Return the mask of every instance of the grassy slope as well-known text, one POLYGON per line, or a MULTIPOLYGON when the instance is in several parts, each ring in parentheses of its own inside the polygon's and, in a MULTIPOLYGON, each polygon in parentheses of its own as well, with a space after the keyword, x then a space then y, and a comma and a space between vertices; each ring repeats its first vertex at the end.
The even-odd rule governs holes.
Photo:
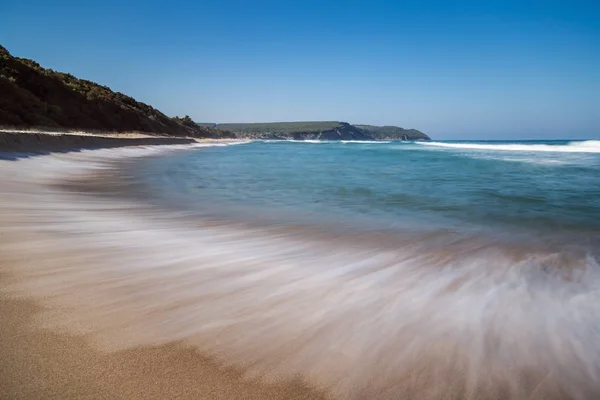
POLYGON ((220 124, 216 125, 221 129, 228 130, 238 133, 274 133, 289 134, 297 132, 315 133, 319 132, 328 131, 341 128, 342 124, 340 122, 332 121, 306 121, 304 122, 282 122, 260 123, 232 123, 220 124))
POLYGON ((373 139, 377 140, 394 139, 401 139, 405 138, 409 140, 430 140, 429 136, 417 130, 413 129, 406 129, 395 126, 384 126, 362 125, 354 125, 358 128, 363 130, 367 132, 371 135, 373 139))
POLYGON ((336 121, 319 121, 256 123, 233 123, 229 124, 195 123, 189 117, 171 118, 150 106, 109 88, 87 80, 79 79, 70 74, 46 69, 31 60, 13 57, 4 47, 0 47, 0 125, 23 128, 42 127, 47 128, 123 132, 133 131, 180 136, 207 137, 240 137, 257 138, 261 137, 307 139, 311 138, 334 139, 391 139, 428 140, 428 136, 416 130, 390 126, 352 125, 336 121))
POLYGON ((132 131, 181 136, 208 137, 226 137, 234 135, 211 128, 198 126, 189 118, 171 118, 150 106, 109 88, 87 80, 79 79, 70 74, 58 72, 44 68, 34 61, 12 56, 4 47, 0 46, 0 121, 0 125, 19 127, 40 127, 121 132, 132 131))
POLYGON ((423 140, 429 140, 430 138, 420 131, 413 129, 406 129, 394 126, 352 125, 343 122, 333 121, 308 121, 304 122, 284 122, 262 123, 234 123, 216 124, 218 128, 230 131, 242 136, 250 136, 252 137, 276 135, 287 136, 297 134, 302 134, 306 136, 317 133, 339 130, 342 131, 353 131, 353 135, 362 135, 361 139, 377 140, 394 139, 423 140))

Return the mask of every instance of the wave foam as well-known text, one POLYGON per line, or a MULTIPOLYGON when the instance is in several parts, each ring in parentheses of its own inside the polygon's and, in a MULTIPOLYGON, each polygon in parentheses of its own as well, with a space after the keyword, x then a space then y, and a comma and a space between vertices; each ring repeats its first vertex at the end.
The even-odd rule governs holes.
POLYGON ((580 142, 574 141, 567 144, 561 145, 535 144, 487 144, 465 143, 424 142, 415 142, 415 144, 438 147, 457 149, 484 150, 510 151, 529 152, 553 152, 576 153, 600 153, 600 140, 589 140, 580 142))
POLYGON ((392 142, 390 141, 381 141, 361 140, 342 140, 341 143, 348 144, 356 143, 357 144, 388 144, 392 142))
POLYGON ((319 140, 315 139, 297 140, 289 139, 287 140, 267 139, 265 140, 260 140, 261 142, 268 143, 279 143, 283 142, 300 143, 323 144, 335 144, 337 143, 350 144, 354 143, 359 144, 388 144, 392 141, 383 141, 361 140, 339 140, 341 141, 333 140, 319 140))
POLYGON ((227 362, 243 366, 249 375, 272 380, 299 377, 340 397, 350 399, 417 398, 421 400, 448 399, 592 399, 600 395, 600 267, 593 257, 532 251, 520 255, 481 243, 433 243, 418 239, 387 248, 335 239, 316 239, 289 232, 201 224, 200 229, 185 225, 133 203, 79 195, 55 187, 64 177, 98 168, 111 168, 106 158, 132 155, 130 149, 92 152, 44 157, 2 164, 0 215, 0 253, 11 266, 16 278, 3 282, 3 290, 15 296, 34 296, 49 306, 50 311, 39 318, 43 327, 85 333, 105 351, 183 341, 227 362))

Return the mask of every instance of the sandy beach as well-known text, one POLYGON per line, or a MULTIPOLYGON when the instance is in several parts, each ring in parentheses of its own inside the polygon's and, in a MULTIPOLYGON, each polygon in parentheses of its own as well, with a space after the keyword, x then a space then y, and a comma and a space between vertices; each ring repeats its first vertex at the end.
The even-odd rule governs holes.
MULTIPOLYGON (((22 267, 35 269, 39 259, 28 257, 27 252, 17 254, 9 250, 10 244, 31 242, 35 237, 25 234, 21 236, 7 235, 6 229, 0 229, 0 322, 0 399, 8 399, 181 399, 322 399, 320 394, 297 382, 268 384, 245 378, 242 371, 216 362, 204 356, 195 348, 176 342, 112 352, 105 352, 92 345, 86 335, 43 329, 45 306, 24 294, 6 294, 6 284, 20 279, 13 273, 22 267)), ((0 132, 0 150, 38 152, 63 151, 81 147, 116 147, 136 145, 184 144, 192 141, 187 139, 159 138, 133 134, 116 138, 109 135, 63 135, 36 133, 16 133, 0 132)), ((0 206, 0 220, 3 228, 25 225, 36 221, 24 221, 3 202, 0 206)))
POLYGON ((600 5, 600 1, 562 2, 243 1, 123 2, 0 1, 0 400, 171 400, 600 400, 600 5))
MULTIPOLYGON (((315 224, 300 229, 287 223, 269 224, 228 214, 221 219, 187 210, 175 195, 159 202, 162 191, 172 194, 168 185, 149 190, 155 182, 177 182, 177 168, 152 168, 191 156, 210 161, 192 182, 207 179, 211 168, 233 163, 225 158, 266 145, 262 143, 173 143, 161 138, 100 138, 107 148, 75 135, 42 136, 34 155, 25 150, 31 137, 18 143, 25 151, 1 154, 0 197, 0 397, 8 399, 308 399, 387 400, 391 399, 446 400, 589 400, 598 398, 597 296, 598 266, 587 254, 576 249, 558 257, 554 248, 533 243, 522 248, 505 241, 454 235, 389 235, 381 241, 383 232, 344 232, 315 224), (70 153, 66 144, 84 141, 70 153), (128 140, 151 140, 150 145, 128 140)), ((221 175, 220 182, 234 181, 234 173, 221 175)))
POLYGON ((261 384, 244 379, 240 371, 219 365, 190 348, 176 343, 168 345, 142 348, 107 354, 96 350, 88 344, 85 338, 37 329, 32 325, 32 319, 40 310, 40 306, 33 301, 8 299, 2 296, 0 305, 0 398, 29 400, 38 399, 251 399, 319 399, 320 395, 297 383, 278 385, 261 384))
POLYGON ((31 152, 44 153, 55 151, 71 151, 83 149, 104 148, 131 146, 139 146, 175 144, 189 144, 197 141, 191 138, 183 138, 160 136, 154 136, 138 134, 124 134, 116 135, 106 134, 74 133, 66 133, 27 131, 0 130, 0 151, 11 152, 31 152))

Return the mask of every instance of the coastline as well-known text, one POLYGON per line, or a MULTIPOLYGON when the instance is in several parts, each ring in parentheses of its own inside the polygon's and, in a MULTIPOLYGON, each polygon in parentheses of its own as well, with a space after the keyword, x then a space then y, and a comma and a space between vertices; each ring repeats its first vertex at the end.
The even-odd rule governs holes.
POLYGON ((351 233, 335 237, 326 232, 306 235, 293 229, 214 222, 156 208, 146 201, 150 192, 139 190, 140 197, 118 195, 130 187, 120 161, 179 149, 228 145, 215 143, 188 146, 136 147, 63 153, 4 162, 0 184, 4 190, 0 205, 0 295, 4 314, 2 368, 12 371, 2 390, 10 398, 207 398, 308 399, 326 395, 342 399, 389 399, 392 394, 415 399, 576 399, 597 397, 595 334, 587 328, 596 322, 598 270, 585 254, 573 254, 572 261, 555 257, 553 250, 529 248, 522 253, 493 242, 457 241, 446 236, 408 242, 401 240, 375 245, 351 233), (587 353, 577 353, 577 346, 587 345, 587 353), (586 271, 585 285, 576 273, 586 271), (556 266, 564 275, 549 273, 556 266), (514 332, 520 332, 517 342, 511 339, 514 332), (109 196, 97 196, 104 189, 109 196))
POLYGON ((192 144, 198 141, 191 138, 180 138, 161 136, 154 136, 139 134, 122 134, 118 135, 83 133, 58 133, 31 131, 0 130, 0 152, 6 152, 29 153, 39 153, 59 151, 70 151, 83 149, 106 148, 133 146, 168 145, 181 144, 192 144))
MULTIPOLYGON (((0 398, 15 399, 138 399, 157 398, 200 399, 299 399, 325 399, 322 394, 297 381, 266 383, 246 377, 242 369, 232 367, 202 354, 201 350, 180 341, 143 345, 116 351, 105 351, 95 346, 89 335, 66 327, 62 329, 45 329, 45 318, 51 314, 46 302, 47 296, 12 289, 14 284, 27 281, 27 275, 38 267, 44 270, 46 261, 37 252, 35 243, 56 240, 56 235, 44 231, 44 218, 21 214, 11 206, 11 197, 20 189, 19 177, 3 176, 7 195, 0 203, 0 299, 0 368, 2 375, 0 382, 0 398), (29 229, 32 223, 41 229, 29 229)), ((150 137, 133 134, 125 138, 86 134, 66 134, 18 133, 20 141, 14 141, 16 133, 0 132, 0 152, 40 153, 43 158, 47 152, 63 152, 116 147, 184 144, 222 142, 214 139, 203 140, 150 137)), ((47 258, 55 260, 72 260, 77 269, 77 255, 59 251, 50 251, 47 258)), ((45 213, 42 205, 40 212, 45 213)))

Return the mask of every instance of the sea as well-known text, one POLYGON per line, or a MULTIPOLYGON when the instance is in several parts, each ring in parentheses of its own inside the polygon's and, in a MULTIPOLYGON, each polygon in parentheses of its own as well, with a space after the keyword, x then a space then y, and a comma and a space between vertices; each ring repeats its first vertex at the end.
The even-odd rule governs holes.
POLYGON ((44 328, 70 329, 93 338, 106 351, 181 341, 225 364, 239 366, 249 379, 279 380, 296 379, 343 399, 600 399, 600 140, 512 141, 270 141, 266 140, 128 149, 107 149, 29 158, 3 165, 5 192, 2 209, 18 222, 5 237, 16 239, 11 247, 43 261, 40 272, 28 267, 13 284, 13 291, 51 299, 58 311, 46 318, 44 328), (16 241, 26 229, 41 238, 32 242, 16 241))
POLYGON ((576 141, 405 142, 397 141, 255 141, 241 145, 204 148, 166 156, 148 157, 135 164, 135 171, 130 171, 135 181, 148 187, 152 200, 165 206, 196 211, 198 215, 282 225, 311 225, 325 230, 343 227, 358 232, 386 231, 412 235, 444 232, 501 241, 518 238, 519 242, 550 243, 555 246, 588 245, 591 252, 599 245, 600 219, 600 140, 576 141))

